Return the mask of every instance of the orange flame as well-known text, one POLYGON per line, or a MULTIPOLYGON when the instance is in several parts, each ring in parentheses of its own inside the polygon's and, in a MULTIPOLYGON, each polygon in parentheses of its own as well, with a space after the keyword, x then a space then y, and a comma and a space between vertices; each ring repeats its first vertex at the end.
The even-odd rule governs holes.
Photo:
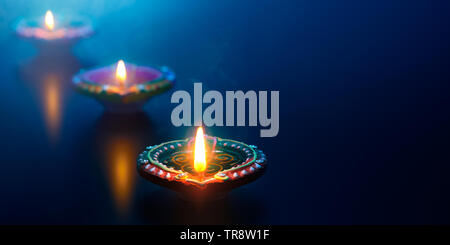
POLYGON ((203 129, 202 127, 198 127, 195 139, 195 144, 194 149, 195 147, 194 167, 195 171, 199 173, 203 173, 206 169, 206 157, 205 142, 204 138, 203 129))

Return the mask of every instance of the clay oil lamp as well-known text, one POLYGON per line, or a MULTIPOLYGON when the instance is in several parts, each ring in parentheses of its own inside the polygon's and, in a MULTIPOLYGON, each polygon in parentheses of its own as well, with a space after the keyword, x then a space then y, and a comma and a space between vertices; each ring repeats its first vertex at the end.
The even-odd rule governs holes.
POLYGON ((74 76, 72 80, 77 91, 93 98, 100 102, 108 111, 115 112, 133 112, 139 110, 147 100, 172 88, 175 79, 175 75, 168 67, 156 68, 148 66, 140 66, 135 64, 125 63, 122 59, 115 64, 108 66, 87 70, 83 70, 74 76))
POLYGON ((138 171, 140 175, 151 182, 178 192, 185 199, 195 201, 204 201, 220 199, 233 189, 251 182, 257 179, 264 174, 267 166, 266 155, 254 145, 248 145, 242 142, 211 136, 203 135, 203 128, 199 126, 195 137, 185 139, 166 142, 159 145, 150 146, 138 156, 137 165, 138 171))

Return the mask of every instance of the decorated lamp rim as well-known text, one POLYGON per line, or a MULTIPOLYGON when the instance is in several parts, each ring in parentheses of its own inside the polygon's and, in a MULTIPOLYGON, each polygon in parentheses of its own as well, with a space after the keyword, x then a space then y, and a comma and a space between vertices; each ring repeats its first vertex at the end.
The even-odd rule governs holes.
POLYGON ((176 140, 162 143, 162 144, 147 147, 145 151, 140 154, 138 158, 138 170, 142 169, 154 174, 163 179, 179 181, 184 182, 202 187, 209 183, 219 183, 231 180, 236 180, 263 169, 265 167, 266 159, 265 154, 255 146, 238 141, 205 135, 205 138, 215 143, 212 144, 222 147, 245 153, 247 157, 245 161, 236 166, 226 169, 221 170, 209 177, 202 180, 197 179, 190 173, 179 169, 175 169, 166 165, 158 160, 159 154, 179 148, 183 148, 189 145, 193 141, 193 137, 180 140, 176 140))
POLYGON ((23 18, 17 21, 13 28, 17 34, 21 37, 39 40, 53 41, 70 39, 83 38, 91 36, 94 32, 93 24, 89 18, 82 16, 74 16, 70 15, 65 18, 59 18, 59 23, 63 23, 62 28, 57 28, 54 30, 48 30, 44 27, 36 24, 42 22, 42 17, 27 18, 23 18), (74 25, 75 22, 78 25, 74 25))
POLYGON ((146 81, 126 87, 126 90, 120 89, 119 91, 120 86, 118 85, 101 84, 86 77, 86 74, 93 72, 98 72, 102 69, 106 69, 111 66, 104 66, 93 68, 88 70, 82 69, 76 74, 73 76, 72 81, 73 83, 80 92, 84 92, 85 94, 106 96, 113 97, 117 97, 122 98, 138 94, 142 94, 155 92, 156 93, 160 90, 166 90, 160 88, 170 88, 174 82, 176 77, 174 72, 169 68, 165 66, 160 67, 159 69, 154 67, 149 66, 137 65, 131 63, 127 63, 127 66, 133 66, 137 68, 156 71, 160 73, 159 77, 155 79, 146 81))

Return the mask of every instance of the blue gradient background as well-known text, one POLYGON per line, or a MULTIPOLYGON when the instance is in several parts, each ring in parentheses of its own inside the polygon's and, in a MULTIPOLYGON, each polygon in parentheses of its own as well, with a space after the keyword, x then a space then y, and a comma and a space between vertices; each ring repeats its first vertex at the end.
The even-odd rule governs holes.
POLYGON ((0 224, 315 224, 450 224, 449 198, 450 74, 450 5, 448 1, 300 1, 235 0, 223 1, 186 1, 182 0, 138 1, 6 1, 0 2, 0 128, 0 224), (169 103, 172 92, 181 89, 192 91, 195 81, 202 81, 204 90, 280 90, 280 134, 274 138, 259 138, 259 127, 212 127, 206 129, 207 133, 257 145, 265 151, 271 164, 265 176, 253 183, 234 191, 223 202, 197 207, 180 200, 173 194, 138 177, 133 159, 144 146, 193 135, 193 128, 174 128, 170 122, 170 114, 175 105, 169 103), (176 72, 178 80, 173 90, 150 101, 145 108, 145 112, 125 119, 106 114, 97 102, 77 94, 70 87, 70 77, 80 69, 110 64, 120 58, 140 64, 167 65, 176 72), (73 54, 64 54, 57 58, 42 57, 33 45, 16 37, 12 30, 13 23, 22 17, 43 14, 48 8, 57 13, 77 13, 92 17, 98 31, 94 37, 82 41, 74 47, 73 54), (111 170, 109 142, 125 137, 130 145, 127 149, 128 178, 132 184, 125 185, 126 208, 119 208, 114 189, 116 179, 108 177, 111 170), (60 113, 56 135, 49 133, 45 106, 47 74, 57 77, 60 113))

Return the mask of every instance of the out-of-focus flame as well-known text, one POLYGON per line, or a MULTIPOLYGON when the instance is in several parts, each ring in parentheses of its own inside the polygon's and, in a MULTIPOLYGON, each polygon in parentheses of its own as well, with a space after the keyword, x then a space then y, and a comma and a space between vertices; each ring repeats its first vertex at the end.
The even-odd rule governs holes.
POLYGON ((45 15, 45 25, 48 30, 53 30, 55 25, 55 23, 53 13, 49 10, 48 10, 45 15))
POLYGON ((194 167, 195 171, 199 173, 203 173, 206 169, 206 158, 205 143, 204 139, 203 128, 199 127, 196 134, 195 141, 195 147, 194 145, 195 150, 194 163, 194 167))
POLYGON ((117 64, 116 71, 116 77, 119 83, 119 85, 124 86, 127 77, 127 73, 125 64, 123 60, 119 60, 117 64))

